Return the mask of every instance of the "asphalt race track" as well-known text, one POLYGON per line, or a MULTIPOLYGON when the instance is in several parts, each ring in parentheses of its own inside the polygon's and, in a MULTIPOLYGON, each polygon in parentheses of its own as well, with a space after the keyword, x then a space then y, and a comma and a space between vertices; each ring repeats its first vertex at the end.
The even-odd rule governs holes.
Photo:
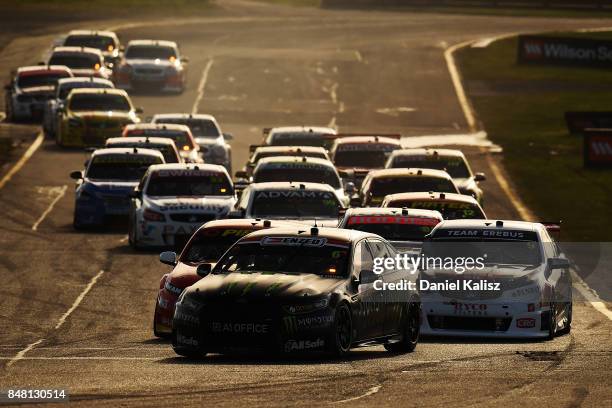
MULTIPOLYGON (((412 354, 393 356, 379 346, 354 350, 346 361, 324 360, 317 358, 279 359, 231 357, 214 355, 195 363, 176 356, 167 342, 154 339, 151 327, 158 280, 168 267, 160 264, 155 253, 136 253, 129 248, 124 231, 75 232, 72 227, 73 185, 68 173, 82 168, 85 152, 60 150, 49 139, 0 191, 0 212, 3 216, 0 235, 0 388, 67 388, 71 401, 90 406, 147 405, 180 406, 300 405, 447 406, 506 406, 518 403, 527 406, 612 406, 612 321, 575 293, 573 332, 548 342, 448 340, 423 340, 412 354)), ((123 42, 137 38, 176 39, 190 58, 187 91, 180 95, 135 95, 135 104, 144 107, 146 116, 164 112, 203 112, 215 115, 225 131, 233 133, 234 171, 246 161, 249 145, 260 141, 262 128, 274 125, 337 125, 341 131, 386 131, 408 135, 461 134, 469 131, 444 58, 444 50, 455 43, 507 33, 606 26, 610 21, 467 16, 287 8, 227 0, 209 18, 156 24, 106 24, 118 30, 123 42)), ((494 177, 489 162, 499 163, 500 156, 472 146, 468 150, 473 169, 487 173, 485 207, 490 218, 515 219, 519 215, 494 177)), ((0 54, 1 69, 36 62, 56 35, 14 39, 0 54)))

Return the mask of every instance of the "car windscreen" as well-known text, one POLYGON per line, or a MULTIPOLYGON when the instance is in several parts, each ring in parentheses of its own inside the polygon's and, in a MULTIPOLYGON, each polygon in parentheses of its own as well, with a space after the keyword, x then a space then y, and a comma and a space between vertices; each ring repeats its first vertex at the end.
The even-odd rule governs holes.
POLYGON ((64 78, 69 77, 69 74, 65 72, 59 72, 57 73, 53 73, 41 75, 20 75, 17 79, 17 83, 18 87, 23 88, 35 87, 44 86, 55 86, 59 78, 64 78))
POLYGON ((66 46, 71 46, 88 47, 98 49, 102 51, 113 51, 115 47, 115 43, 112 37, 97 35, 70 35, 65 39, 64 44, 66 46))
POLYGON ((259 242, 240 242, 233 246, 221 259, 214 268, 213 273, 222 274, 235 272, 244 273, 273 273, 297 275, 304 274, 313 274, 326 277, 348 277, 348 262, 350 250, 349 244, 339 245, 330 245, 326 238, 308 237, 265 237, 259 242))
POLYGON ((174 149, 170 146, 166 144, 162 144, 146 143, 134 142, 136 143, 107 143, 106 147, 123 147, 128 148, 133 147, 140 148, 144 148, 156 150, 161 152, 164 157, 165 163, 178 163, 179 159, 174 149))
POLYGON ((391 168, 423 168, 440 170, 444 170, 453 178, 467 178, 471 176, 465 160, 461 157, 444 157, 432 155, 433 156, 399 156, 394 158, 391 168))
POLYGON ((69 94, 73 89, 88 88, 104 88, 108 89, 112 87, 107 84, 92 82, 85 82, 81 83, 73 83, 65 84, 59 88, 58 93, 58 99, 65 100, 69 94))
POLYGON ((49 61, 49 65, 64 65, 72 69, 89 69, 100 68, 101 66, 100 58, 97 55, 84 53, 65 54, 56 54, 52 55, 49 61))
POLYGON ((114 180, 135 181, 140 180, 150 165, 157 164, 161 164, 162 160, 156 156, 129 154, 105 154, 96 156, 92 159, 87 170, 86 177, 90 179, 107 180, 114 180))
POLYGON ((114 94, 105 94, 101 93, 97 94, 80 93, 74 95, 70 98, 70 102, 69 106, 71 111, 131 111, 131 106, 125 96, 114 94))
POLYGON ((214 122, 210 120, 195 119, 183 118, 170 118, 168 119, 164 119, 156 120, 155 124, 156 123, 161 123, 176 124, 185 125, 189 127, 194 137, 205 137, 215 138, 220 136, 219 130, 214 122))
POLYGON ((431 191, 438 192, 459 193, 452 181, 444 178, 436 177, 424 177, 391 177, 375 178, 372 182, 371 192, 373 196, 379 197, 391 194, 406 192, 424 192, 431 191))
POLYGON ((184 250, 181 256, 181 262, 189 263, 216 262, 237 240, 254 231, 250 229, 242 229, 231 227, 225 228, 204 228, 199 230, 190 241, 184 250))
POLYGON ((167 138, 173 140, 175 144, 179 150, 192 150, 195 146, 192 140, 189 136, 189 134, 183 131, 174 131, 162 129, 135 129, 127 132, 127 136, 141 136, 158 137, 167 138))
POLYGON ((332 167, 315 165, 311 166, 304 166, 299 164, 283 163, 278 165, 275 164, 257 169, 253 176, 253 181, 258 183, 265 182, 308 182, 328 184, 336 189, 341 187, 341 182, 339 177, 332 167))
POLYGON ((348 167, 371 168, 380 168, 384 167, 387 157, 389 153, 384 151, 376 150, 341 150, 335 152, 334 159, 334 164, 339 167, 348 167))
POLYGON ((487 219, 481 208, 477 205, 470 203, 442 201, 408 201, 398 200, 396 201, 390 201, 386 207, 405 207, 418 209, 435 210, 439 211, 443 216, 444 219, 452 220, 453 219, 487 219))
MULTIPOLYGON (((522 237, 517 239, 496 237, 468 236, 453 236, 435 237, 425 242, 422 249, 423 256, 432 258, 471 259, 481 258, 484 265, 540 265, 542 261, 541 249, 535 234, 527 231, 522 237)), ((439 233, 443 234, 447 231, 443 230, 439 233)))
POLYGON ((233 190, 230 181, 226 175, 222 173, 193 170, 164 170, 154 172, 151 176, 145 193, 150 196, 170 197, 177 196, 229 196, 233 195, 233 190))
POLYGON ((173 47, 159 46, 136 45, 132 45, 127 48, 125 55, 125 59, 141 59, 150 60, 159 59, 168 60, 172 58, 176 58, 176 53, 173 47))
POLYGON ((401 216, 388 216, 353 216, 348 219, 344 228, 348 229, 352 229, 379 235, 386 239, 393 241, 422 241, 427 234, 430 233, 433 228, 439 221, 433 218, 401 216))
POLYGON ((272 191, 263 191, 255 192, 252 204, 251 216, 261 218, 267 217, 274 218, 336 218, 339 212, 340 204, 336 195, 330 192, 312 191, 303 190, 297 191, 286 191, 274 190, 272 191))
POLYGON ((270 145, 275 146, 312 146, 323 147, 327 145, 329 141, 319 135, 307 134, 279 133, 275 133, 271 139, 270 145))
POLYGON ((307 157, 324 159, 328 159, 327 155, 322 152, 309 152, 307 153, 295 151, 283 151, 281 152, 256 152, 251 160, 251 164, 255 164, 259 162, 263 158, 283 156, 303 157, 307 157))

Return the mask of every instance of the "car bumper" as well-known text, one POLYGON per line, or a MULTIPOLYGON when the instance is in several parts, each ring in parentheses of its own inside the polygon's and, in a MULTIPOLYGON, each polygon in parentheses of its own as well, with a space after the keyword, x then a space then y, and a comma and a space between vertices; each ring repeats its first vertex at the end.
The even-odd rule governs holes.
POLYGON ((550 312, 548 308, 529 312, 527 303, 479 303, 467 304, 468 310, 457 310, 457 305, 449 302, 432 303, 424 301, 422 311, 421 334, 433 336, 465 337, 502 338, 543 338, 548 336, 548 317, 550 312))
POLYGON ((105 224, 106 220, 111 217, 124 217, 128 215, 130 209, 128 196, 111 196, 101 199, 77 199, 75 202, 75 209, 74 218, 75 224, 82 226, 89 225, 93 226, 105 224))
POLYGON ((154 318, 155 329, 158 334, 166 335, 170 335, 172 331, 172 319, 174 315, 177 296, 169 292, 165 289, 160 289, 158 295, 154 318))
POLYGON ((122 133, 122 126, 113 126, 115 127, 105 129, 81 128, 61 130, 60 138, 63 146, 70 147, 99 147, 103 146, 108 138, 116 137, 120 137, 122 133))
POLYGON ((153 222, 139 219, 136 226, 138 237, 138 246, 143 247, 157 248, 164 247, 183 247, 197 229, 206 222, 215 219, 214 217, 205 221, 194 223, 174 222, 176 223, 158 222, 153 222))

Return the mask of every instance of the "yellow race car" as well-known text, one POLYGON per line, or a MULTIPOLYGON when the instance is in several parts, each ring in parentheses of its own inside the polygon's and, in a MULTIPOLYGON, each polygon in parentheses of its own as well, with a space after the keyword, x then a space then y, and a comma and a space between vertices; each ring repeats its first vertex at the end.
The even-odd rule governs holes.
POLYGON ((98 89, 82 88, 72 90, 59 112, 60 114, 59 126, 56 138, 57 145, 68 147, 93 147, 104 146, 106 139, 113 137, 120 137, 125 126, 129 124, 140 123, 138 114, 142 113, 142 109, 134 107, 128 95, 124 90, 112 89, 98 89))

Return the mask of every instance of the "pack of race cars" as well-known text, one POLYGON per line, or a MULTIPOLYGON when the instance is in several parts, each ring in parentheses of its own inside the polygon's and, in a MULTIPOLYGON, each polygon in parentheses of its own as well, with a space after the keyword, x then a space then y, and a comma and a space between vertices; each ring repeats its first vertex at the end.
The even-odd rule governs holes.
POLYGON ((474 173, 461 150, 433 148, 404 149, 399 134, 365 133, 344 134, 327 127, 292 126, 265 129, 261 145, 251 145, 248 163, 232 177, 231 135, 223 132, 213 116, 202 114, 171 113, 155 115, 149 123, 143 123, 126 90, 184 91, 187 60, 172 41, 133 40, 124 48, 112 31, 71 31, 43 65, 17 68, 6 88, 7 120, 41 120, 45 133, 63 147, 95 148, 83 169, 69 174, 76 182, 73 226, 78 230, 103 226, 112 218, 124 223, 130 244, 134 249, 164 248, 159 261, 174 268, 161 278, 154 311, 153 332, 158 337, 170 337, 177 354, 199 358, 207 353, 260 351, 288 353, 325 351, 342 357, 353 347, 382 343, 390 352, 409 352, 415 349, 420 335, 450 336, 549 338, 571 329, 572 312, 570 266, 544 224, 488 219, 484 210, 483 173, 474 173), (383 273, 374 272, 375 263, 404 257, 415 260, 436 257, 456 261, 469 256, 483 260, 480 270, 453 275, 439 265, 414 268, 387 267, 383 273), (489 283, 496 291, 471 286, 473 281, 489 283), (454 280, 463 290, 453 290, 448 282, 454 280))

